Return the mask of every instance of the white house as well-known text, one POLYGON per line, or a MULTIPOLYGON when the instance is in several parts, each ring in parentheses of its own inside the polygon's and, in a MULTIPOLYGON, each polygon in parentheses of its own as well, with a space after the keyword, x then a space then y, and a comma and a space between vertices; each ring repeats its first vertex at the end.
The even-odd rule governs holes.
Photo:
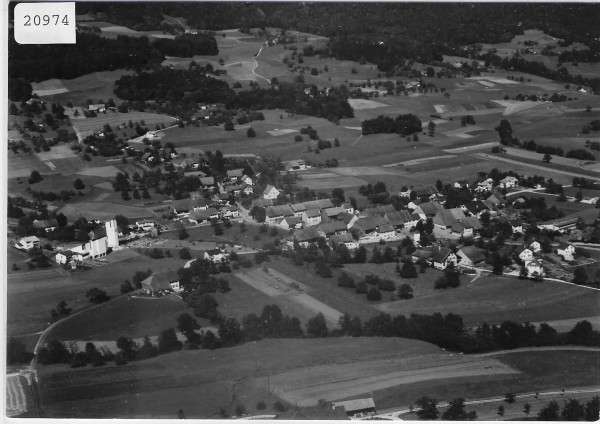
POLYGON ((573 245, 566 243, 560 242, 557 247, 556 251, 557 255, 561 256, 567 261, 572 261, 574 258, 575 251, 575 247, 573 245))
POLYGON ((499 185, 502 189, 503 188, 507 189, 516 187, 518 184, 518 179, 512 176, 508 176, 500 180, 499 185))
POLYGON ((138 230, 149 231, 153 228, 155 227, 155 223, 153 220, 149 219, 144 219, 139 221, 138 222, 137 220, 135 224, 138 229, 138 230))
POLYGON ((142 288, 146 293, 153 296, 172 291, 177 293, 182 291, 179 280, 180 278, 178 274, 173 270, 168 270, 162 272, 154 273, 141 282, 142 288))
POLYGON ((384 240, 390 240, 396 237, 396 233, 395 229, 390 225, 388 224, 384 224, 379 227, 378 232, 379 237, 384 240))
POLYGON ((525 268, 527 272, 527 276, 530 277, 544 277, 545 274, 543 266, 540 261, 536 260, 530 260, 532 261, 527 261, 525 264, 525 268))
POLYGON ((526 262, 532 260, 533 260, 533 251, 530 249, 526 247, 522 247, 516 252, 518 252, 518 256, 522 261, 526 262))
POLYGON ((252 179, 252 178, 245 174, 244 174, 241 179, 241 181, 249 186, 252 186, 254 183, 252 179))
POLYGON ((535 253, 537 253, 541 251, 541 246, 539 242, 535 241, 533 241, 529 246, 530 249, 535 253))
POLYGON ((353 238, 351 234, 347 233, 346 234, 334 235, 330 237, 330 243, 333 248, 336 248, 340 244, 344 244, 349 250, 353 250, 358 249, 359 245, 358 241, 353 238))
POLYGON ((264 199, 273 200, 277 199, 278 195, 279 197, 280 192, 278 189, 273 186, 269 185, 267 185, 267 186, 264 191, 263 190, 262 196, 264 199))
POLYGON ((437 246, 433 248, 431 256, 431 261, 434 268, 444 270, 452 263, 455 267, 457 262, 457 258, 455 254, 449 249, 444 247, 439 247, 437 246))
POLYGON ((19 240, 19 242, 14 245, 16 249, 23 250, 27 250, 38 247, 39 249, 40 245, 40 240, 35 236, 30 236, 28 237, 24 237, 19 240))
POLYGON ((220 249, 216 248, 216 249, 209 250, 204 253, 204 258, 214 263, 222 263, 227 261, 228 259, 228 254, 220 249))
POLYGON ((486 258, 483 254, 477 247, 473 246, 463 246, 457 253, 457 257, 459 260, 459 266, 463 266, 472 267, 484 262, 486 258))
POLYGON ((319 209, 309 209, 303 212, 302 213, 302 221, 304 222, 305 226, 313 226, 318 225, 321 221, 322 218, 321 213, 319 209))

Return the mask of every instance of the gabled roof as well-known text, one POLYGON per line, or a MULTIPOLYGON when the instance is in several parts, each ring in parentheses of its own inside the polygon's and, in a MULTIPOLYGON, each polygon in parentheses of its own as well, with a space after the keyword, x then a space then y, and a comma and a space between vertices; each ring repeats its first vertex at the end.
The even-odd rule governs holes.
POLYGON ((471 228, 476 231, 477 231, 483 228, 483 226, 477 217, 473 216, 469 217, 466 217, 462 222, 465 228, 471 228))
POLYGON ((543 266, 537 259, 533 259, 533 260, 527 262, 526 267, 543 267, 543 266))
POLYGON ((294 214, 289 205, 277 205, 275 206, 271 206, 266 208, 266 215, 271 218, 274 217, 282 216, 282 217, 286 216, 290 216, 294 215, 294 214))
POLYGON ((378 232, 381 233, 395 232, 395 229, 390 225, 386 223, 380 225, 378 232))
POLYGON ((450 210, 441 210, 436 213, 433 219, 433 223, 440 226, 446 227, 450 227, 454 225, 458 222, 450 210))
POLYGON ((374 409, 375 405, 372 398, 366 398, 362 399, 357 399, 332 403, 333 408, 335 409, 342 406, 347 413, 369 409, 374 409))
POLYGON ((421 203, 418 205, 418 209, 420 209, 424 214, 429 216, 429 215, 433 216, 434 215, 439 211, 444 209, 439 203, 434 201, 430 201, 430 202, 421 203))
POLYGON ((511 226, 514 227, 519 227, 524 225, 523 221, 519 219, 513 219, 508 221, 511 226))
POLYGON ((322 223, 317 226, 317 230, 318 229, 326 234, 332 234, 339 231, 345 231, 346 229, 346 224, 342 221, 334 221, 326 223, 322 223))
POLYGON ((432 254, 432 250, 430 249, 416 249, 412 254, 412 256, 418 258, 427 259, 431 258, 432 254))
POLYGON ((190 218, 197 221, 210 220, 213 215, 218 214, 218 210, 214 208, 209 208, 205 210, 198 210, 194 211, 190 214, 190 218))
POLYGON ((421 185, 423 186, 418 186, 411 189, 419 196, 419 197, 427 195, 431 195, 439 193, 439 191, 435 185, 421 185))
POLYGON ((305 213, 308 218, 312 218, 317 217, 321 215, 321 211, 318 209, 309 209, 303 212, 305 213))
POLYGON ((571 246, 573 246, 569 243, 561 242, 558 242, 557 248, 563 250, 571 246))
POLYGON ((282 219, 285 221, 286 221, 289 226, 294 226, 300 223, 302 223, 302 218, 300 217, 293 216, 289 216, 282 219))
POLYGON ((24 243, 31 242, 38 242, 40 241, 38 237, 34 236, 28 236, 20 239, 20 242, 26 242, 24 243))
POLYGON ((33 223, 34 228, 39 229, 43 229, 51 227, 55 227, 58 226, 57 220, 53 218, 52 219, 44 220, 34 220, 33 223))
POLYGON ((459 252, 461 253, 469 259, 472 263, 476 263, 481 262, 486 260, 486 258, 483 254, 477 247, 473 246, 465 246, 461 248, 459 252))
POLYGON ((328 199, 320 199, 304 202, 303 203, 306 207, 308 209, 322 209, 333 208, 334 206, 331 200, 327 198, 328 199))
POLYGON ((370 216, 363 218, 359 218, 354 224, 354 226, 358 227, 364 231, 372 231, 377 229, 381 225, 385 223, 383 217, 376 215, 374 216, 370 216))
POLYGON ((221 249, 215 248, 216 249, 211 249, 206 251, 205 253, 211 256, 219 255, 224 253, 221 249))
POLYGON ((330 241, 334 244, 356 242, 350 233, 344 233, 346 234, 334 235, 330 237, 330 241))
POLYGON ((297 203, 295 204, 291 204, 290 207, 294 212, 302 212, 308 209, 304 203, 297 203))
POLYGON ((214 186, 215 182, 214 178, 213 176, 210 176, 206 177, 199 177, 200 182, 202 186, 214 186))
POLYGON ((324 212, 327 216, 328 217, 335 217, 342 213, 346 213, 346 209, 342 207, 331 207, 333 208, 328 208, 323 210, 323 214, 324 212))
POLYGON ((172 270, 168 270, 162 272, 154 273, 147 278, 141 282, 142 287, 150 290, 154 292, 162 290, 171 289, 170 283, 172 282, 179 281, 180 278, 176 271, 172 270))
POLYGON ((235 169, 231 170, 228 170, 227 173, 226 172, 228 178, 238 178, 243 176, 243 169, 235 169))
POLYGON ((100 227, 92 230, 89 234, 90 240, 97 240, 103 238, 107 236, 105 227, 100 227))
POLYGON ((444 247, 435 246, 432 250, 432 255, 431 257, 434 262, 442 262, 453 252, 449 249, 444 247))
POLYGON ((276 190, 278 192, 280 191, 272 185, 267 185, 263 192, 263 194, 269 194, 271 191, 276 190))
POLYGON ((384 217, 390 225, 394 226, 394 227, 402 225, 406 223, 414 220, 409 212, 405 210, 396 211, 385 213, 384 217))
POLYGON ((265 208, 273 205, 273 200, 269 199, 259 198, 252 201, 252 203, 253 206, 261 207, 265 208))

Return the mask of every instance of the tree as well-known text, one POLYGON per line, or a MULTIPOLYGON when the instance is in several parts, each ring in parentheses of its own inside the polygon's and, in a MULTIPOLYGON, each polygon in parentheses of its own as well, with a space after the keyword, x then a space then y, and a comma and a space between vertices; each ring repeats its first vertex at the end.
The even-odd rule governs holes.
POLYGON ((178 238, 181 240, 183 240, 189 237, 189 235, 185 227, 183 227, 179 229, 178 234, 178 238))
POLYGON ((548 163, 552 160, 552 156, 550 154, 546 153, 545 155, 544 153, 543 159, 542 159, 544 163, 548 163))
POLYGON ((59 301, 55 310, 54 308, 51 313, 52 317, 59 316, 68 316, 72 310, 72 309, 67 307, 67 303, 64 299, 60 301, 59 301))
POLYGON ((356 263, 365 263, 367 259, 367 252, 364 246, 360 246, 356 251, 353 260, 356 263))
POLYGON ((505 394, 504 401, 508 403, 513 403, 516 401, 516 397, 514 393, 510 393, 510 392, 505 394))
POLYGON ((247 136, 248 138, 252 138, 256 137, 256 133, 254 129, 251 126, 247 131, 247 136))
POLYGON ((403 265, 400 271, 400 276, 403 278, 415 278, 418 276, 417 271, 414 265, 411 260, 407 260, 403 265))
POLYGON ((234 126, 233 122, 229 120, 230 121, 225 122, 224 127, 225 131, 233 131, 235 129, 234 126))
POLYGON ((319 313, 308 321, 306 331, 309 336, 315 338, 320 338, 327 337, 328 331, 327 325, 323 313, 319 313))
POLYGON ((21 364, 31 360, 33 355, 27 351, 24 343, 20 340, 14 337, 10 337, 8 340, 6 350, 6 356, 7 364, 10 365, 21 364))
POLYGON ((400 299, 412 299, 413 297, 413 291, 412 287, 408 284, 407 285, 406 283, 401 285, 398 289, 398 290, 397 294, 400 299))
POLYGON ((125 280, 124 283, 121 284, 120 289, 121 293, 124 294, 131 292, 135 289, 129 280, 125 280))
POLYGON ((584 418, 585 412, 584 406, 575 399, 569 399, 565 404, 561 411, 561 415, 564 420, 569 421, 579 421, 584 418))
POLYGON ((136 346, 133 340, 129 338, 121 336, 117 338, 116 343, 117 347, 125 360, 126 361, 134 359, 136 354, 136 346))
POLYGON ((497 415, 500 416, 504 416, 505 411, 505 407, 503 405, 499 405, 497 408, 497 415))
POLYGON ((594 422, 599 420, 600 410, 600 397, 595 395, 592 399, 586 402, 585 411, 585 420, 588 421, 594 421, 594 422))
POLYGON ((107 295, 107 292, 103 290, 97 288, 93 288, 89 290, 88 290, 86 294, 87 299, 88 298, 89 302, 99 304, 107 301, 111 298, 107 295))
POLYGON ((338 286, 343 287, 354 288, 355 286, 355 282, 353 278, 343 271, 338 277, 338 286))
POLYGON ((531 411, 531 405, 529 403, 525 403, 524 406, 523 412, 528 416, 531 411))
POLYGON ((185 313, 180 315, 177 319, 177 329, 186 336, 188 343, 192 344, 196 344, 200 342, 200 338, 196 331, 196 330, 200 330, 201 327, 196 320, 189 313, 185 313))
POLYGON ((434 137, 435 133, 436 125, 433 121, 430 121, 428 125, 428 133, 430 137, 434 137))
POLYGON ((439 417, 439 412, 437 408, 437 400, 425 396, 418 399, 415 403, 418 408, 416 414, 419 418, 423 420, 435 420, 439 417))
POLYGON ((464 408, 465 406, 465 402, 464 398, 455 398, 449 402, 448 408, 446 410, 442 415, 442 420, 464 421, 467 420, 476 420, 476 413, 473 411, 467 413, 464 408))
POLYGON ((373 301, 377 301, 381 300, 382 296, 380 291, 375 287, 372 287, 367 293, 367 297, 366 295, 367 300, 373 301))
POLYGON ((500 142, 505 145, 511 145, 513 142, 512 133, 512 129, 510 124, 508 120, 501 120, 500 124, 494 129, 499 133, 500 138, 500 142))
POLYGON ((28 179, 28 183, 30 184, 34 184, 43 180, 43 178, 39 172, 40 171, 34 170, 31 173, 29 178, 28 179))
POLYGON ((192 257, 189 248, 185 247, 179 250, 179 258, 185 260, 191 259, 192 257))
POLYGON ((240 324, 235 318, 228 318, 219 325, 218 333, 224 346, 233 346, 241 342, 243 336, 240 324))
POLYGON ((577 345, 587 345, 591 342, 593 334, 593 328, 591 323, 586 320, 582 320, 584 321, 577 322, 573 329, 568 332, 568 339, 569 343, 577 345))
POLYGON ((160 332, 158 340, 158 348, 159 352, 163 353, 167 353, 173 351, 180 350, 182 346, 182 343, 178 341, 176 332, 173 328, 169 328, 160 332))
POLYGON ((83 182, 80 178, 76 178, 78 179, 75 179, 73 185, 76 190, 81 190, 85 188, 85 184, 83 182))
POLYGON ((543 408, 542 408, 538 414, 538 420, 543 421, 556 421, 559 419, 559 415, 560 407, 556 401, 551 401, 543 408))

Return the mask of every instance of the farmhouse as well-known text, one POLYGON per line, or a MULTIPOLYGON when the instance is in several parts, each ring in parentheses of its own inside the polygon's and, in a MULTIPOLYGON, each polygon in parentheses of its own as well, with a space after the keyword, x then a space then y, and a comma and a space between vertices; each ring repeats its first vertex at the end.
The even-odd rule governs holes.
POLYGON ((141 282, 142 289, 146 294, 154 296, 164 294, 171 291, 178 292, 182 291, 179 281, 180 279, 179 275, 173 270, 169 270, 161 272, 154 273, 141 282))
MULTIPOLYGON (((235 218, 239 217, 239 209, 235 206, 225 205, 227 206, 222 207, 220 211, 221 217, 224 218, 228 219, 235 218)), ((217 215, 218 217, 218 212, 217 215)))
POLYGON ((386 223, 383 217, 376 215, 374 216, 370 216, 358 219, 354 224, 352 228, 354 231, 358 232, 360 236, 368 236, 375 237, 379 234, 376 233, 380 226, 386 223))
POLYGON ((573 218, 571 219, 567 219, 557 220, 541 224, 538 224, 538 228, 553 231, 557 231, 561 233, 567 233, 576 228, 577 224, 577 218, 573 218))
POLYGON ((200 224, 209 222, 214 219, 219 219, 219 211, 214 208, 209 208, 205 210, 195 210, 189 215, 188 219, 191 223, 200 224))
POLYGON ((466 219, 466 217, 460 208, 454 209, 446 209, 438 211, 434 217, 433 222, 435 226, 441 229, 449 229, 457 223, 466 219))
MULTIPOLYGON (((308 228, 299 230, 295 232, 293 236, 293 240, 303 247, 308 247, 309 244, 316 242, 323 237, 322 233, 318 231, 315 227, 310 227, 308 228)), ((293 248, 293 242, 291 246, 293 248)))
POLYGON ((345 234, 347 231, 346 225, 341 221, 331 221, 333 222, 320 223, 317 227, 318 230, 322 232, 325 236, 327 238, 334 235, 338 235, 345 234))
POLYGON ((427 197, 431 199, 435 198, 439 193, 439 191, 435 185, 421 185, 423 186, 419 186, 412 188, 411 192, 414 192, 418 198, 427 197))
POLYGON ((396 237, 396 232, 394 228, 390 225, 385 223, 379 227, 378 232, 379 237, 384 240, 390 240, 396 237))
POLYGON ((523 221, 516 219, 514 220, 510 220, 508 221, 511 226, 512 232, 514 234, 523 234, 523 221))
POLYGON ((463 212, 468 213, 481 219, 481 215, 485 212, 489 212, 489 208, 483 201, 479 200, 469 202, 465 203, 462 207, 463 212))
POLYGON ((295 204, 291 204, 290 207, 292 210, 294 214, 294 216, 298 217, 302 217, 303 213, 308 209, 305 205, 304 203, 299 203, 295 204))
POLYGON ((298 171, 307 169, 307 167, 304 161, 300 159, 296 160, 289 161, 287 166, 286 171, 298 171))
POLYGON ((232 170, 228 170, 226 173, 227 176, 227 180, 231 183, 236 183, 244 174, 243 175, 244 170, 242 169, 234 169, 232 170))
POLYGON ((68 250, 63 252, 58 252, 55 257, 55 262, 60 265, 70 264, 71 268, 75 269, 79 261, 82 260, 81 256, 74 253, 74 252, 68 250))
POLYGON ((34 228, 38 230, 43 230, 46 232, 50 232, 54 230, 58 227, 58 224, 56 219, 51 219, 47 220, 34 220, 33 223, 34 228))
POLYGON ((572 261, 574 258, 575 251, 575 247, 572 245, 567 243, 561 242, 559 242, 559 243, 556 250, 556 254, 563 257, 565 261, 572 261))
POLYGON ((40 246, 40 240, 35 236, 28 236, 30 237, 25 237, 20 239, 19 242, 14 245, 16 249, 23 250, 28 250, 34 248, 39 248, 40 246))
POLYGON ((343 234, 331 236, 329 241, 331 246, 335 249, 338 245, 342 244, 346 246, 349 250, 353 250, 358 249, 359 245, 358 241, 354 240, 351 234, 347 233, 343 234))
POLYGON ((346 209, 342 207, 335 207, 331 208, 328 208, 323 210, 322 214, 322 218, 325 219, 337 219, 340 214, 344 214, 347 213, 346 209))
POLYGON ((503 188, 507 189, 516 187, 518 184, 518 179, 512 176, 508 176, 499 181, 499 185, 502 189, 503 188))
POLYGON ((149 231, 153 228, 155 227, 155 223, 153 220, 149 219, 142 219, 144 220, 136 221, 135 226, 136 226, 138 230, 149 231))
POLYGON ((477 247, 473 246, 463 246, 457 253, 458 265, 461 266, 473 267, 485 261, 487 259, 483 254, 477 247))
POLYGON ((534 260, 527 261, 525 264, 525 268, 527 272, 527 276, 535 278, 536 277, 542 277, 545 275, 543 266, 542 265, 540 261, 534 259, 534 260))
POLYGON ((369 417, 375 415, 376 411, 374 402, 372 398, 365 398, 363 399, 359 399, 337 402, 332 402, 332 407, 334 410, 338 408, 343 408, 349 418, 360 418, 369 417))
POLYGON ((426 220, 429 217, 433 217, 440 211, 444 209, 438 202, 434 201, 429 201, 431 202, 421 203, 414 209, 414 213, 418 214, 422 220, 426 220))
POLYGON ((526 247, 522 247, 516 250, 516 252, 519 258, 524 262, 532 260, 534 256, 533 255, 533 251, 530 249, 526 247))
POLYGON ((369 215, 378 215, 382 216, 388 213, 394 212, 397 210, 391 205, 380 205, 382 206, 370 207, 372 208, 367 208, 364 210, 364 214, 369 215))
POLYGON ((298 229, 302 228, 303 222, 301 217, 291 216, 293 217, 286 217, 281 220, 278 224, 281 228, 289 230, 290 229, 298 229))
POLYGON ((102 113, 105 112, 106 108, 105 104, 90 104, 88 107, 88 111, 93 112, 98 112, 102 113))
POLYGON ((530 249, 535 253, 537 253, 541 251, 541 245, 539 242, 535 241, 533 241, 529 246, 530 249))
POLYGON ((321 221, 321 213, 319 209, 308 209, 302 213, 302 220, 306 226, 314 226, 320 223, 321 221))
POLYGON ((444 270, 451 264, 456 265, 457 261, 457 257, 450 249, 443 247, 435 246, 432 251, 431 260, 433 267, 437 269, 444 270))
POLYGON ((280 192, 278 189, 273 186, 269 185, 267 185, 261 196, 265 199, 275 200, 279 196, 280 192))
POLYGON ((289 205, 278 205, 276 206, 271 206, 266 208, 266 217, 265 222, 271 224, 275 223, 286 217, 295 216, 292 210, 289 205))
POLYGON ((204 255, 204 259, 210 260, 211 262, 216 263, 222 263, 227 262, 229 255, 224 251, 218 248, 214 249, 212 249, 205 252, 204 255))
POLYGON ((207 210, 208 206, 205 201, 201 198, 194 198, 196 199, 188 198, 183 199, 174 200, 171 205, 171 209, 173 213, 179 217, 187 217, 192 212, 198 210, 207 210))

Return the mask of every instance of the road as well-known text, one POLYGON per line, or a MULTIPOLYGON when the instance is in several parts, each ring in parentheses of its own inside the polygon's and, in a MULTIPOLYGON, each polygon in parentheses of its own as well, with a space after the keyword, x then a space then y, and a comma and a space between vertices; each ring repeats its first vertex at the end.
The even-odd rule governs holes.
POLYGON ((252 73, 256 76, 266 81, 267 81, 268 84, 271 85, 271 81, 268 79, 256 73, 255 71, 258 67, 259 65, 257 61, 256 60, 260 55, 264 46, 262 46, 259 50, 259 52, 251 59, 254 61, 256 66, 252 69, 252 73))
MULTIPOLYGON (((569 388, 561 388, 548 390, 536 393, 522 393, 516 395, 516 402, 510 404, 504 401, 504 394, 490 398, 467 400, 465 402, 467 412, 473 410, 477 413, 477 420, 506 420, 526 417, 526 413, 522 412, 525 403, 529 403, 531 407, 530 416, 535 417, 540 409, 547 405, 551 400, 559 401, 565 399, 577 399, 584 402, 595 396, 600 395, 600 386, 585 386, 587 387, 569 388), (505 414, 501 417, 498 416, 497 409, 499 405, 503 405, 505 409, 505 414)), ((375 417, 390 420, 414 420, 418 418, 411 411, 411 406, 403 406, 392 410, 388 409, 381 412, 375 417)), ((448 405, 448 401, 442 401, 437 403, 438 409, 441 414, 448 405)), ((558 402, 561 407, 563 402, 558 402)))

